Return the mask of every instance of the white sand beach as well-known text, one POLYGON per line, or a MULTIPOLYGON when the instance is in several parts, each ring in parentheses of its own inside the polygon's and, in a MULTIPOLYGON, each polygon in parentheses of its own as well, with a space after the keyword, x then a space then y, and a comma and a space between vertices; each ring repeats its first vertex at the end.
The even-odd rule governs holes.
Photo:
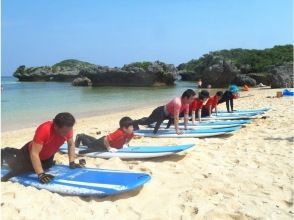
MULTIPOLYGON (((294 165, 293 154, 293 131, 294 127, 293 106, 293 98, 265 98, 269 96, 274 96, 278 90, 268 89, 253 89, 240 95, 252 94, 253 96, 235 101, 235 109, 252 109, 264 107, 271 107, 271 111, 267 113, 268 119, 257 119, 251 124, 228 137, 206 138, 202 139, 180 138, 160 139, 144 138, 133 140, 130 144, 151 145, 186 143, 196 143, 195 147, 182 154, 154 159, 123 161, 116 157, 108 160, 102 159, 85 158, 89 167, 141 171, 149 173, 152 177, 151 181, 138 190, 116 196, 103 198, 84 198, 73 196, 65 196, 9 182, 1 184, 1 200, 2 219, 24 219, 31 220, 50 219, 59 220, 88 219, 125 220, 161 220, 232 219, 236 220, 255 219, 266 219, 289 220, 294 218, 293 197, 293 169, 294 165)), ((139 109, 96 117, 78 119, 75 129, 75 133, 85 133, 99 137, 96 132, 101 131, 103 136, 117 128, 119 119, 124 116, 129 116, 134 119, 149 115, 155 106, 139 109)), ((20 147, 32 138, 35 127, 3 133, 1 147, 20 147)), ((57 163, 68 164, 67 156, 57 153, 56 157, 57 163)), ((220 109, 226 109, 224 103, 220 109)))

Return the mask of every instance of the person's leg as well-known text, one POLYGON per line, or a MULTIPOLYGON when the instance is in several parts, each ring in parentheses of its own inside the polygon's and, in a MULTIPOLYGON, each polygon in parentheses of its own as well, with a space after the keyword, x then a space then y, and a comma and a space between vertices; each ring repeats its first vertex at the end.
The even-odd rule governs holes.
POLYGON ((165 115, 164 108, 162 108, 162 111, 157 113, 155 120, 156 118, 156 122, 153 132, 155 134, 157 133, 160 127, 160 126, 164 120, 169 119, 171 119, 165 115))
POLYGON ((96 152, 107 152, 107 149, 104 143, 104 140, 105 136, 102 137, 98 139, 97 139, 91 143, 91 145, 87 146, 90 148, 85 150, 81 150, 80 149, 79 154, 81 154, 96 152))
MULTIPOLYGON (((22 174, 28 172, 34 171, 34 169, 32 165, 29 153, 28 148, 29 143, 28 143, 25 145, 20 149, 11 150, 10 153, 13 153, 11 158, 10 158, 7 162, 10 170, 11 171, 1 178, 1 181, 7 181, 11 178, 22 174)), ((4 160, 5 162, 5 157, 4 160)))
POLYGON ((84 146, 91 147, 94 141, 95 142, 97 139, 91 136, 84 134, 78 134, 76 137, 76 147, 80 146, 81 143, 84 146))
POLYGON ((230 112, 230 109, 229 100, 226 100, 226 104, 227 112, 230 112))
POLYGON ((201 117, 205 117, 209 116, 209 112, 208 109, 204 107, 203 109, 202 107, 201 117))
POLYGON ((171 125, 174 124, 174 118, 169 118, 169 120, 167 124, 166 129, 170 128, 171 125))
POLYGON ((232 113, 233 111, 233 98, 230 99, 230 105, 232 113))
POLYGON ((135 121, 137 123, 135 124, 142 125, 149 125, 155 122, 162 117, 162 114, 164 114, 164 106, 160 106, 153 110, 153 111, 150 115, 149 117, 145 117, 135 121))

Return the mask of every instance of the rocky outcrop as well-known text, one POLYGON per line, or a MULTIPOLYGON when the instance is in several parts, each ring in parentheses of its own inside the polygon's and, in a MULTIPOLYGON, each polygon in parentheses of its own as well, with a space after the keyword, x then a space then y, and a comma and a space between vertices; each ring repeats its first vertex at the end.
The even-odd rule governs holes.
POLYGON ((96 65, 89 63, 71 59, 67 60, 65 60, 52 66, 48 66, 34 67, 27 68, 24 65, 17 68, 18 69, 14 72, 13 76, 19 79, 19 81, 51 81, 66 82, 70 82, 74 79, 77 78, 81 69, 91 67, 96 65))
POLYGON ((234 80, 233 79, 233 83, 237 85, 238 86, 242 86, 246 85, 251 87, 255 87, 256 85, 256 80, 252 78, 247 75, 243 74, 238 74, 234 80))
POLYGON ((201 74, 193 72, 185 71, 180 71, 177 73, 181 76, 181 80, 186 81, 196 81, 201 78, 201 74))
POLYGON ((120 86, 154 86, 173 85, 177 75, 177 70, 174 65, 164 63, 157 61, 152 63, 150 62, 138 62, 125 65, 121 68, 113 68, 105 66, 100 66, 76 60, 66 60, 52 66, 47 66, 27 68, 23 66, 18 67, 13 76, 17 78, 21 81, 49 81, 72 82, 72 85, 77 86, 120 86))
POLYGON ((266 85, 270 85, 271 83, 271 74, 269 73, 248 73, 248 76, 256 81, 256 84, 261 84, 259 83, 266 85))
POLYGON ((189 62, 186 66, 182 64, 180 73, 182 80, 193 81, 201 79, 205 88, 209 85, 213 87, 227 87, 236 77, 240 72, 233 62, 225 60, 215 56, 209 54, 204 56, 198 60, 193 60, 189 62), (187 69, 192 69, 188 72, 187 69))
POLYGON ((202 83, 203 81, 203 86, 206 87, 210 84, 213 87, 227 87, 236 77, 239 72, 239 70, 235 67, 234 63, 222 60, 219 60, 218 62, 205 68, 202 73, 201 75, 202 83))
POLYGON ((276 66, 269 67, 269 71, 271 74, 271 87, 274 88, 283 88, 288 87, 293 88, 293 63, 287 63, 287 64, 276 66))
POLYGON ((92 86, 92 83, 90 79, 86 77, 79 77, 77 78, 72 81, 72 85, 75 86, 92 86))
POLYGON ((97 66, 84 69, 80 71, 80 76, 84 76, 90 79, 94 87, 95 86, 106 86, 110 85, 123 86, 146 86, 169 85, 173 85, 177 75, 177 70, 174 65, 170 65, 157 61, 152 63, 150 62, 133 63, 125 65, 121 68, 112 68, 105 66, 97 66))

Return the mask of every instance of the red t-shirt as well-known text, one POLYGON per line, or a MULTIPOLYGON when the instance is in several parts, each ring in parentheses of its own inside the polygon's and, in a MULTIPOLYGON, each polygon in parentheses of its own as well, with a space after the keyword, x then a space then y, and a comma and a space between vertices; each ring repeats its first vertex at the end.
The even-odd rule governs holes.
POLYGON ((196 112, 200 109, 201 109, 203 105, 203 101, 197 98, 195 98, 192 103, 191 103, 189 107, 190 109, 190 111, 194 111, 196 112))
POLYGON ((133 138, 134 134, 126 134, 123 130, 119 128, 115 132, 111 133, 106 137, 111 147, 119 149, 123 147, 123 145, 127 143, 127 142, 133 138))
POLYGON ((213 109, 217 106, 218 103, 217 96, 214 96, 210 97, 205 105, 206 108, 209 108, 210 105, 212 110, 213 109))
POLYGON ((169 114, 169 115, 175 117, 173 116, 178 115, 182 112, 185 112, 183 113, 188 114, 189 109, 189 105, 187 104, 183 104, 182 101, 181 97, 177 97, 172 100, 166 105, 166 109, 169 114))
MULTIPOLYGON (((61 136, 55 133, 53 123, 52 121, 47 121, 39 126, 36 131, 33 140, 36 144, 40 144, 43 146, 41 151, 39 154, 40 159, 42 160, 46 160, 48 159, 55 154, 64 143, 66 141, 73 137, 73 130, 72 130, 65 136, 61 136)), ((29 145, 29 151, 31 151, 32 145, 32 141, 29 145)))

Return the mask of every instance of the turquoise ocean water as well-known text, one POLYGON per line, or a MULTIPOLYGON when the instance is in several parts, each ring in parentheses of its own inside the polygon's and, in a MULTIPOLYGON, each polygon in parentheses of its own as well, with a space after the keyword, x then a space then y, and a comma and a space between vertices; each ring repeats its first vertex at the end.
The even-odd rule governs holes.
POLYGON ((143 107, 159 105, 164 104, 175 96, 180 96, 185 89, 190 88, 195 88, 195 84, 191 82, 176 81, 176 86, 168 87, 99 87, 95 88, 87 87, 74 87, 69 83, 43 82, 18 82, 14 77, 2 77, 1 110, 2 121, 1 121, 2 131, 12 130, 35 126, 47 119, 52 119, 58 113, 64 111, 71 112, 74 116, 78 118, 105 114, 118 111, 123 111, 138 108, 138 110, 143 107))

